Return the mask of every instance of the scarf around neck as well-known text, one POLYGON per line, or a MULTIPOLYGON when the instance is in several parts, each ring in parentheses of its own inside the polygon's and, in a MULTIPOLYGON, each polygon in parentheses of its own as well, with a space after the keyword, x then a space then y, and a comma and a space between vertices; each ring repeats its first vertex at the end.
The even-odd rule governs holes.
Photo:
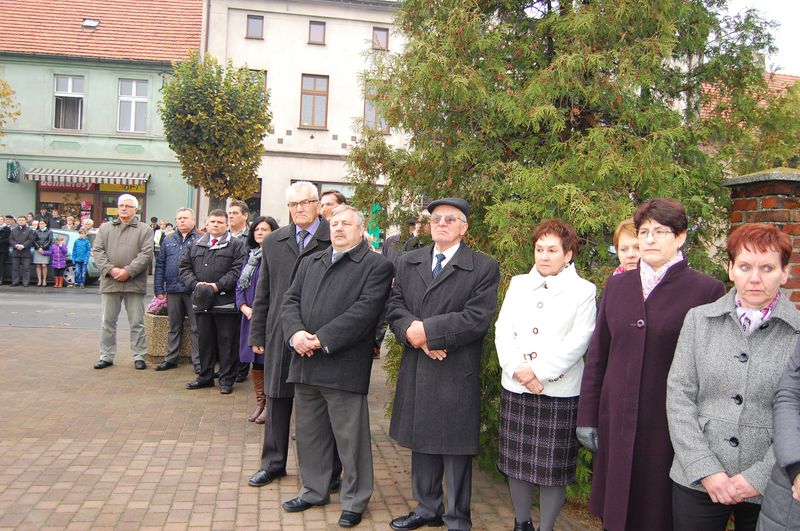
POLYGON ((260 263, 262 255, 262 247, 257 247, 251 250, 247 262, 243 268, 238 283, 238 288, 245 289, 251 285, 252 281, 252 277, 256 267, 260 263))
POLYGON ((764 309, 752 308, 747 308, 743 307, 738 292, 735 297, 736 311, 746 337, 750 335, 764 323, 770 319, 772 313, 780 298, 781 293, 779 290, 770 303, 764 309))
POLYGON ((678 251, 677 255, 657 270, 654 270, 645 260, 640 260, 639 269, 642 287, 643 297, 646 300, 655 287, 661 282, 669 269, 671 267, 684 259, 682 252, 678 251))

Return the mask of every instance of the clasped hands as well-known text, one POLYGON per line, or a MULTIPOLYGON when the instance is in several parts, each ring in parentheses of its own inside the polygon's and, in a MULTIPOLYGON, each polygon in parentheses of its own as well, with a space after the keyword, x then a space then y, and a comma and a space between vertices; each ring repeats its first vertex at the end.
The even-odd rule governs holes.
POLYGON ((423 324, 423 322, 419 320, 415 320, 410 325, 406 331, 406 338, 411 345, 415 348, 423 350, 427 356, 434 360, 440 361, 445 359, 447 353, 445 349, 429 349, 427 342, 427 338, 423 324))
POLYGON ((130 279, 130 275, 128 271, 123 268, 115 267, 111 269, 109 274, 115 280, 119 282, 124 282, 130 279))
POLYGON ((195 285, 207 285, 211 286, 214 292, 217 293, 219 292, 219 289, 216 283, 210 282, 204 282, 200 281, 195 285))
POLYGON ((314 350, 321 349, 321 344, 316 335, 311 334, 304 330, 300 330, 294 334, 291 339, 292 348, 300 355, 309 357, 313 356, 314 350))
POLYGON ((724 472, 718 472, 705 477, 700 481, 706 490, 714 503, 729 505, 737 504, 748 498, 761 495, 744 477, 741 473, 730 477, 724 472))
POLYGON ((523 363, 518 367, 513 376, 513 378, 525 387, 529 391, 534 394, 540 394, 544 388, 532 369, 527 363, 523 363))

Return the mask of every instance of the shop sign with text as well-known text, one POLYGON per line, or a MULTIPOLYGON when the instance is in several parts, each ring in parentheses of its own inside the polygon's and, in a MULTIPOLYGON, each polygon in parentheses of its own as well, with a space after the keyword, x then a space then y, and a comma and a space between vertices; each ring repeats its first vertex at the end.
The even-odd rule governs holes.
POLYGON ((137 193, 146 193, 146 185, 144 184, 131 185, 123 184, 116 184, 100 183, 100 192, 114 192, 137 193))

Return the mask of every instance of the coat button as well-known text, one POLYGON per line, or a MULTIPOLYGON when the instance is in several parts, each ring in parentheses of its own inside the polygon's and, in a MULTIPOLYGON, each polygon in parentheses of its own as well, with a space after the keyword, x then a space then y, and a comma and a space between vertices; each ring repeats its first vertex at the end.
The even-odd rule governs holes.
POLYGON ((735 356, 740 362, 744 363, 748 361, 748 355, 745 353, 741 353, 735 356))
POLYGON ((738 438, 734 437, 729 438, 729 442, 732 447, 736 447, 739 445, 739 441, 738 438))
POLYGON ((743 397, 740 395, 738 394, 732 397, 732 398, 737 405, 741 405, 743 402, 743 397))
POLYGON ((542 302, 538 302, 536 306, 537 306, 537 308, 541 309, 543 307, 543 303, 542 302))
POLYGON ((645 321, 641 319, 636 322, 637 329, 638 328, 644 328, 645 324, 645 321))
POLYGON ((538 328, 533 328, 533 334, 536 334, 534 335, 538 334, 538 328))

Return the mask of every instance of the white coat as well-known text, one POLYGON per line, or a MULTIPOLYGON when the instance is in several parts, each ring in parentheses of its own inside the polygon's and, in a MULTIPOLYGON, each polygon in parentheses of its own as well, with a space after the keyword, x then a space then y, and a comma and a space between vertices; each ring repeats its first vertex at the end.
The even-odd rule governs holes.
POLYGON ((530 273, 513 277, 510 284, 495 326, 495 343, 502 374, 501 384, 507 390, 514 393, 525 393, 530 391, 512 377, 520 365, 527 362, 544 387, 542 394, 554 397, 572 397, 579 396, 584 363, 583 359, 595 326, 596 310, 596 287, 590 282, 578 276, 573 263, 569 265, 557 275, 542 277, 534 266, 530 273))

